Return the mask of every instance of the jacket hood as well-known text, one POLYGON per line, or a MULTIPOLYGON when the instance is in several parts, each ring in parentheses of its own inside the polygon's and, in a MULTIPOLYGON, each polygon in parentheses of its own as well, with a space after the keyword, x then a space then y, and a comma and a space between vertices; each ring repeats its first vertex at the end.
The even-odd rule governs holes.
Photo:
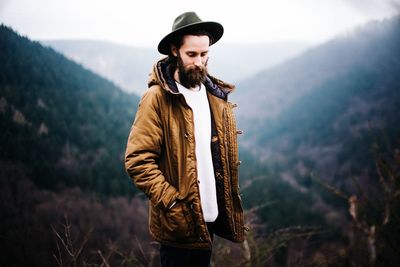
MULTIPOLYGON (((175 70, 174 66, 172 65, 169 57, 165 57, 154 64, 153 69, 151 73, 148 82, 148 86, 149 88, 154 85, 158 85, 167 91, 173 94, 179 94, 179 92, 175 81, 173 77, 175 70)), ((213 95, 222 99, 227 100, 227 96, 235 89, 235 86, 222 81, 208 74, 204 83, 207 90, 213 95)))

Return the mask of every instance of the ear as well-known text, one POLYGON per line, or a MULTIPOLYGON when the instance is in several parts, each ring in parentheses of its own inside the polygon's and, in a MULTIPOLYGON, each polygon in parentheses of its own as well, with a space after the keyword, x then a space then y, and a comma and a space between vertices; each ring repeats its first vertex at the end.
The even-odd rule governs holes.
POLYGON ((171 47, 171 51, 173 56, 177 57, 178 53, 178 50, 176 46, 174 45, 169 46, 171 47))

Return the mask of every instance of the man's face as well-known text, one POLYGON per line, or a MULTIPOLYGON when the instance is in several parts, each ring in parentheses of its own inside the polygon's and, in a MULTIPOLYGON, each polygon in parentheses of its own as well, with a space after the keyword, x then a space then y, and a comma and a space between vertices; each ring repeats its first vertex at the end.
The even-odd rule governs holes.
POLYGON ((205 35, 199 36, 189 35, 183 36, 183 43, 178 52, 176 48, 172 48, 173 55, 178 57, 177 62, 179 81, 182 85, 188 88, 198 87, 205 80, 207 73, 207 67, 209 44, 209 37, 205 35))

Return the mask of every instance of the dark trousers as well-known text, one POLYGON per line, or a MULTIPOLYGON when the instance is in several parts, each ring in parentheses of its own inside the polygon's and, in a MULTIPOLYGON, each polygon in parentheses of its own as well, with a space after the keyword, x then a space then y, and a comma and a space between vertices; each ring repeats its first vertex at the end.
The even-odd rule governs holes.
MULTIPOLYGON (((203 249, 193 249, 179 248, 166 245, 161 245, 160 250, 160 254, 161 266, 164 267, 209 267, 211 259, 211 255, 212 251, 203 249)), ((213 237, 212 223, 206 223, 211 237, 213 237)))

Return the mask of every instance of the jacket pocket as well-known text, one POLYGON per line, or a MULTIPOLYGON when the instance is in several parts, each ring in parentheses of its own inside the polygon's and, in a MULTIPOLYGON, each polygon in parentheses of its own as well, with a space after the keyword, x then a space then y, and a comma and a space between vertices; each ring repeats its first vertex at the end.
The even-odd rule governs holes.
POLYGON ((162 232, 161 234, 163 239, 166 241, 177 242, 191 242, 195 237, 195 225, 192 213, 188 204, 184 201, 178 201, 172 208, 163 211, 160 215, 161 228, 162 232))

